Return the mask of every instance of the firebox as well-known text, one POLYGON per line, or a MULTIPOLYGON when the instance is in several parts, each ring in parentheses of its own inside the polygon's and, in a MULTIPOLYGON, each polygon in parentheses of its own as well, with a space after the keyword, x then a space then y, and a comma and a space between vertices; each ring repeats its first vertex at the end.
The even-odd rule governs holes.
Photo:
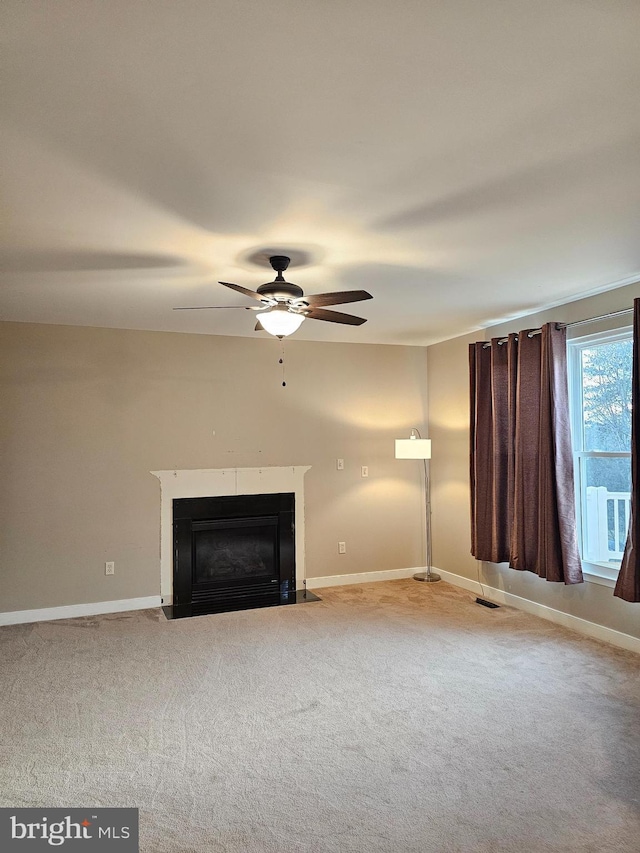
POLYGON ((281 493, 173 499, 174 573, 172 618, 292 603, 296 602, 295 575, 295 497, 293 493, 281 493))

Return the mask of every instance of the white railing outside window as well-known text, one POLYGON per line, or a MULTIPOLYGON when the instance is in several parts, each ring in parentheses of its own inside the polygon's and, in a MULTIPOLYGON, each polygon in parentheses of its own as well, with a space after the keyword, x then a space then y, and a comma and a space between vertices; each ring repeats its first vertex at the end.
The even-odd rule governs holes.
POLYGON ((630 492, 609 492, 605 486, 595 487, 586 487, 584 545, 584 559, 590 562, 599 563, 621 562, 624 551, 630 512, 630 492))

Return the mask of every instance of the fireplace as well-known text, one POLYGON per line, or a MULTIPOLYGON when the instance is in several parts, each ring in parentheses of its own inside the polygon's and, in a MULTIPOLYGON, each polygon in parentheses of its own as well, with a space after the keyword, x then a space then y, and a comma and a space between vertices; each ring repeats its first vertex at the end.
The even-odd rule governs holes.
POLYGON ((296 600, 318 600, 310 591, 303 595, 306 587, 305 552, 305 495, 304 480, 310 466, 263 466, 258 468, 186 469, 157 470, 150 473, 159 480, 160 548, 160 591, 166 615, 170 618, 178 614, 173 614, 175 549, 174 532, 174 503, 179 500, 218 497, 236 497, 267 496, 282 494, 294 494, 295 517, 294 552, 296 600))
POLYGON ((173 499, 174 566, 172 618, 292 603, 296 602, 295 543, 295 495, 291 493, 264 494, 173 499))

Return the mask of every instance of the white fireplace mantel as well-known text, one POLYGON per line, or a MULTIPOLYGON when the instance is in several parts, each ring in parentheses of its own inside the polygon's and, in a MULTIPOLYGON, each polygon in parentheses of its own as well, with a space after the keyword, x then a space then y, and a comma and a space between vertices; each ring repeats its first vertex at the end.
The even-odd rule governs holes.
POLYGON ((173 588, 173 499, 261 494, 295 493, 295 534, 296 588, 301 589, 306 576, 304 564, 304 476, 311 466, 291 466, 283 467, 171 470, 149 472, 161 481, 160 530, 161 596, 165 604, 172 604, 173 588))

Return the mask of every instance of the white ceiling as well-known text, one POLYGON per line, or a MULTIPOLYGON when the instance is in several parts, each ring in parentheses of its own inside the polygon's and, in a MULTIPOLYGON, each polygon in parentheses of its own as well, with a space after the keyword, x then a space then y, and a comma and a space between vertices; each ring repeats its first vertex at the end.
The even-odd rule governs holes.
POLYGON ((248 251, 259 248, 308 250, 314 262, 287 275, 308 293, 366 287, 375 299, 342 308, 369 318, 359 329, 306 320, 297 339, 425 344, 640 277, 640 49, 640 2, 628 0, 162 0, 142 4, 124 0, 4 0, 1 7, 3 225, 0 315, 9 320, 254 336, 254 315, 244 311, 172 312, 174 305, 245 304, 245 299, 216 284, 218 278, 253 288, 274 276, 242 260, 248 251))

